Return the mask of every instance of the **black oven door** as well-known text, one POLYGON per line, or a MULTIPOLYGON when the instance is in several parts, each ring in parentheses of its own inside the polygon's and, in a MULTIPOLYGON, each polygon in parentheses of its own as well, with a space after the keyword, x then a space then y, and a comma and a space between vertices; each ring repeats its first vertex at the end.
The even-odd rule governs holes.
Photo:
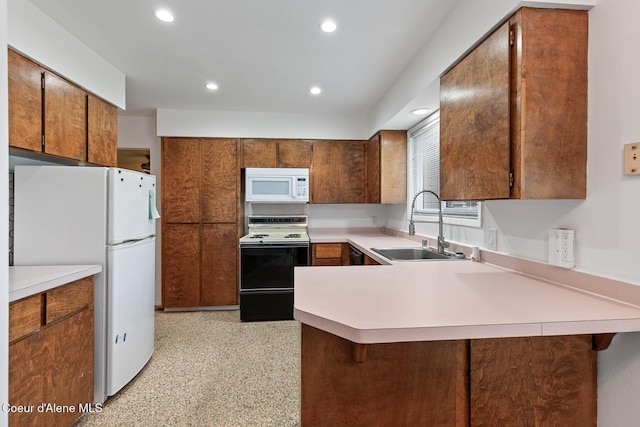
POLYGON ((240 313, 242 321, 293 320, 293 274, 295 266, 308 266, 310 262, 310 251, 308 245, 240 245, 240 313))
POLYGON ((240 284, 241 291, 278 290, 293 289, 293 267, 309 265, 309 246, 275 245, 253 245, 251 246, 240 246, 241 277, 240 284))

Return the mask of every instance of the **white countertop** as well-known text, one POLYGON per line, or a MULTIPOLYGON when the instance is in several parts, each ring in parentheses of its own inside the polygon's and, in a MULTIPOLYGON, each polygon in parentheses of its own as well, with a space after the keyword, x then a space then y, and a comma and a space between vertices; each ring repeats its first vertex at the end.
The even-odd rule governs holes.
POLYGON ((640 331, 640 307, 563 285, 546 281, 488 264, 469 261, 389 261, 369 249, 373 247, 396 247, 419 246, 417 242, 378 233, 314 234, 312 229, 310 233, 312 243, 332 242, 348 242, 364 250, 366 254, 386 264, 378 266, 314 267, 296 267, 295 272, 294 317, 300 321, 357 343, 374 343, 528 336, 584 334, 615 332, 640 331))
POLYGON ((103 270, 101 265, 58 265, 54 266, 9 266, 9 303, 29 296, 34 295, 65 284, 99 273, 103 270))

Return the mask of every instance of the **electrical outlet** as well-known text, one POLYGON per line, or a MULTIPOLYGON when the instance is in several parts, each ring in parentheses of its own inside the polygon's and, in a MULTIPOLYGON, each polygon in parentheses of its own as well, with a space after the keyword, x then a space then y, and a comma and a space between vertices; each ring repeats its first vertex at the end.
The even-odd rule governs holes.
POLYGON ((640 175, 640 143, 633 143, 631 144, 626 144, 624 147, 624 175, 640 175))
POLYGON ((497 229, 493 228, 488 228, 485 232, 485 247, 490 250, 497 250, 497 229))
POLYGON ((567 229, 549 229, 549 264, 565 268, 574 268, 575 264, 574 246, 575 238, 575 231, 567 229))

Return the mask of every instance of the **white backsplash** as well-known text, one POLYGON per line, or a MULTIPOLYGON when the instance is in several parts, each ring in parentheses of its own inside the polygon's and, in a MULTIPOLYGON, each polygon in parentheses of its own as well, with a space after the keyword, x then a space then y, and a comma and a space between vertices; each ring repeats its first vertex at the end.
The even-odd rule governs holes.
POLYGON ((387 211, 387 205, 371 204, 284 204, 246 203, 245 208, 246 215, 254 214, 263 215, 308 215, 309 219, 309 228, 359 228, 382 227, 386 225, 387 211))

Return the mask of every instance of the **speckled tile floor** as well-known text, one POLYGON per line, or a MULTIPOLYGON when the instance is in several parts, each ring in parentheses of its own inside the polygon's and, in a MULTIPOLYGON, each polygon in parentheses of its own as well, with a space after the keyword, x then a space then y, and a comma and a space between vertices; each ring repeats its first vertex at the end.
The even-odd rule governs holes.
POLYGON ((177 312, 168 313, 157 311, 156 316, 156 347, 151 360, 136 378, 105 404, 101 413, 85 415, 74 425, 78 427, 103 426, 203 426, 292 427, 299 425, 300 328, 297 321, 259 322, 242 323, 239 319, 239 311, 177 312))

